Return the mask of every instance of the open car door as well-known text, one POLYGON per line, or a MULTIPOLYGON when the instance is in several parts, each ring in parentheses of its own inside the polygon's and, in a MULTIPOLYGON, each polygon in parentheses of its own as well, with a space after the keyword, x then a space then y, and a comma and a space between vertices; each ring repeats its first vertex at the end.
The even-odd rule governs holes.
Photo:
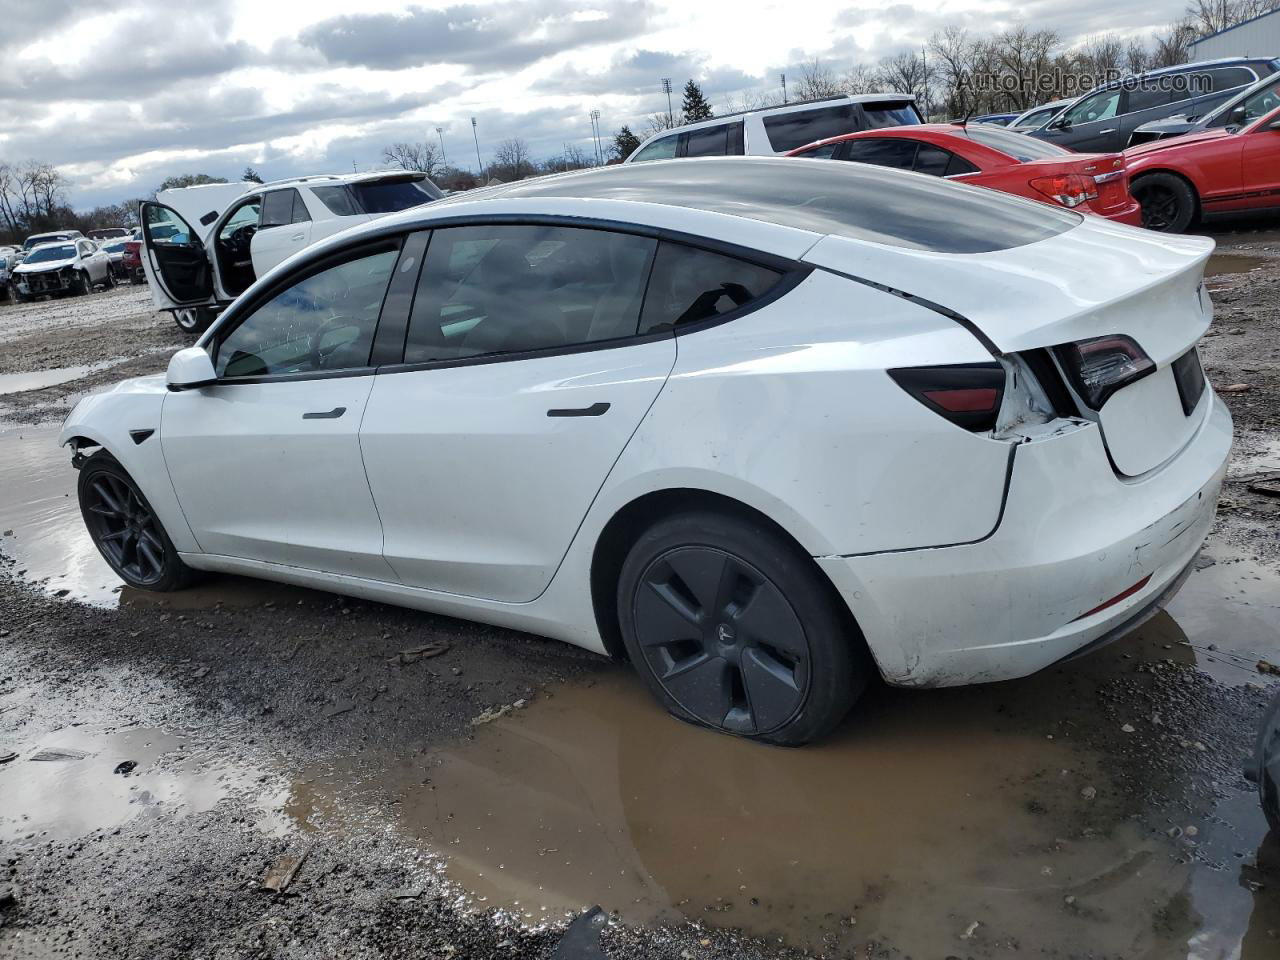
POLYGON ((214 304, 213 263, 205 244, 180 214, 171 208, 155 202, 143 202, 140 211, 143 249, 142 262, 148 279, 153 301, 158 309, 164 310, 214 304))

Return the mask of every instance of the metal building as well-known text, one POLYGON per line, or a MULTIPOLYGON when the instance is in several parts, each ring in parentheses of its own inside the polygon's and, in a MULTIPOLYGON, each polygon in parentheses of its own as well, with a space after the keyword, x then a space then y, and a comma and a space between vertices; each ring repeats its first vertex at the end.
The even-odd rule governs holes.
POLYGON ((1190 58, 1193 62, 1228 57, 1280 57, 1280 6, 1278 8, 1226 29, 1192 42, 1190 58))

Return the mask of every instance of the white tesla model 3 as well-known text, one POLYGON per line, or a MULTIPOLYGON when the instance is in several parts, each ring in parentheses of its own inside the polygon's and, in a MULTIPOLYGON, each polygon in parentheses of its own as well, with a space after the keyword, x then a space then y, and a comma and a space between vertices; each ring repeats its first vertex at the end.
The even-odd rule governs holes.
MULTIPOLYGON (((1212 319, 1202 277, 1211 242, 1142 231, 990 191, 875 167, 823 161, 735 158, 632 165, 528 181, 411 210, 347 232, 295 256, 259 280, 160 376, 130 380, 78 404, 60 434, 74 449, 84 521, 105 558, 130 586, 172 591, 203 570, 247 574, 514 627, 629 659, 669 711, 712 728, 773 743, 798 744, 822 735, 842 719, 874 670, 897 686, 955 685, 1023 676, 1114 635, 1153 612, 1180 584, 1210 527, 1231 441, 1231 417, 1205 381, 1195 347, 1212 319)), ((204 255, 188 235, 148 243, 147 270, 178 303, 204 255)), ((179 222, 177 212, 146 203, 143 226, 179 222)))

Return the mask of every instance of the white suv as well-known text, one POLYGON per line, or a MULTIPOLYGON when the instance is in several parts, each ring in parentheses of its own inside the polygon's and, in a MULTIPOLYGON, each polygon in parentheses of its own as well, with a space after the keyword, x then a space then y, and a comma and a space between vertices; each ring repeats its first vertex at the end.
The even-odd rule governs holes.
POLYGON ((810 101, 738 114, 732 114, 659 132, 642 143, 624 162, 628 163, 690 157, 740 155, 778 156, 818 140, 862 130, 922 123, 913 95, 898 93, 878 93, 810 101))
POLYGON ((81 295, 90 293, 95 284, 109 290, 114 284, 110 275, 109 258, 95 243, 80 236, 69 240, 39 244, 32 247, 24 260, 11 270, 10 279, 15 302, 25 302, 37 296, 70 294, 81 295))
POLYGON ((250 186, 221 210, 209 208, 213 194, 205 187, 189 188, 206 213, 194 213, 193 205, 181 202, 187 190, 170 191, 160 202, 144 202, 141 207, 143 263, 156 308, 171 311, 180 328, 193 333, 205 329, 216 314, 267 272, 303 248, 355 225, 441 198, 443 194, 424 174, 408 172, 306 177, 250 186))

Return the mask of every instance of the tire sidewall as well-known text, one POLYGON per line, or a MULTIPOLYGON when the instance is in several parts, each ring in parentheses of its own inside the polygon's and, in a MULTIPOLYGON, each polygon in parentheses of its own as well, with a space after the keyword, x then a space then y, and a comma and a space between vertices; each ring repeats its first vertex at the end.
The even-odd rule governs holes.
POLYGON ((676 717, 724 733, 781 745, 798 745, 825 735, 841 721, 868 681, 869 665, 863 641, 851 628, 849 615, 840 608, 838 596, 811 559, 767 525, 743 517, 712 511, 689 511, 658 521, 636 540, 622 566, 617 587, 617 611, 622 638, 632 664, 650 691, 676 717), (808 687, 803 705, 786 723, 764 734, 741 735, 706 723, 684 709, 665 689, 646 661, 634 626, 633 603, 645 572, 659 556, 681 546, 702 546, 727 552, 750 564, 777 586, 802 625, 809 648, 808 687))

